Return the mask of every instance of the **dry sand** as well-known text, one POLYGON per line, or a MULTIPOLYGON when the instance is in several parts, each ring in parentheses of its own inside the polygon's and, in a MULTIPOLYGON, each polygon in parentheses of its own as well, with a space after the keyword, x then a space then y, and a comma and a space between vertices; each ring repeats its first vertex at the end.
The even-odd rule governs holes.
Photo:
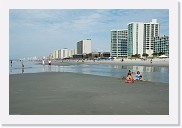
POLYGON ((9 80, 10 84, 9 87, 9 111, 10 115, 169 115, 169 85, 164 83, 157 83, 136 81, 134 84, 125 83, 119 78, 106 77, 73 73, 36 73, 34 74, 22 74, 10 75, 9 80))
MULTIPOLYGON (((169 59, 153 59, 151 64, 150 60, 151 59, 149 59, 145 61, 144 61, 140 59, 135 59, 137 60, 133 59, 132 60, 130 59, 124 59, 123 63, 121 60, 122 59, 115 59, 114 61, 108 60, 103 60, 97 61, 96 59, 95 63, 93 60, 84 60, 84 62, 81 61, 83 60, 79 60, 77 63, 77 60, 73 60, 69 61, 65 60, 63 62, 59 60, 50 62, 53 64, 51 65, 67 66, 72 65, 87 64, 112 64, 116 65, 131 66, 160 66, 164 67, 165 66, 169 66, 169 59)), ((45 64, 48 65, 48 63, 46 60, 45 64)), ((42 62, 39 63, 42 64, 42 62)))

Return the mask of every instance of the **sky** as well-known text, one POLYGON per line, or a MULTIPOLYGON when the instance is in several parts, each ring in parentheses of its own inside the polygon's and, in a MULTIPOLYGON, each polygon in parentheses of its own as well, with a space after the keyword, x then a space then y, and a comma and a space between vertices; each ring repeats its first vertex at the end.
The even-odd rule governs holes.
POLYGON ((92 51, 110 52, 110 30, 116 30, 127 29, 127 24, 131 22, 151 22, 153 18, 158 20, 157 21, 160 25, 160 35, 169 35, 169 10, 165 9, 96 9, 58 9, 60 10, 54 9, 10 9, 9 14, 9 55, 10 59, 17 59, 38 56, 36 57, 40 57, 47 56, 55 50, 65 48, 72 49, 76 49, 76 45, 78 41, 86 39, 92 39, 92 51))

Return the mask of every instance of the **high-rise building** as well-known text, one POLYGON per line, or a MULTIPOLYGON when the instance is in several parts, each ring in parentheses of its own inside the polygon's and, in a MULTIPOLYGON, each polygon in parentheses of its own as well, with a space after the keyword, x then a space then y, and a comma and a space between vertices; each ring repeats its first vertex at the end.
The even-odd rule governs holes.
POLYGON ((55 56, 54 54, 56 60, 57 59, 59 58, 59 50, 58 50, 54 51, 55 56))
POLYGON ((166 35, 162 36, 157 36, 153 38, 154 48, 154 53, 164 53, 164 55, 169 56, 169 36, 164 36, 166 35))
POLYGON ((48 58, 53 59, 59 59, 60 58, 59 54, 59 50, 55 50, 54 52, 53 50, 52 57, 51 56, 48 58))
POLYGON ((127 46, 128 50, 128 56, 129 56, 133 55, 138 54, 142 55, 143 54, 143 50, 144 34, 144 23, 140 22, 131 22, 133 23, 129 23, 128 26, 128 48, 127 46))
POLYGON ((157 23, 157 19, 152 19, 152 22, 148 23, 140 22, 133 22, 128 24, 128 56, 134 55, 136 54, 140 54, 142 56, 143 52, 144 53, 150 54, 148 55, 151 56, 153 52, 154 46, 152 39, 156 36, 159 36, 160 33, 159 28, 159 23, 157 23))
POLYGON ((77 54, 77 49, 72 49, 70 50, 69 51, 69 57, 73 57, 73 55, 77 54))
POLYGON ((152 39, 155 37, 156 37, 160 35, 160 27, 158 22, 157 24, 157 19, 152 19, 152 22, 148 23, 145 23, 144 26, 144 40, 143 45, 144 43, 144 49, 143 47, 144 53, 150 54, 148 55, 150 56, 153 54, 154 46, 152 39))
POLYGON ((63 59, 69 57, 68 53, 68 49, 66 48, 62 49, 61 48, 59 55, 61 59, 63 59))
POLYGON ((86 54, 91 53, 91 39, 85 39, 87 40, 82 40, 78 42, 77 43, 77 54, 86 54))
POLYGON ((127 31, 129 30, 111 30, 111 57, 127 57, 127 31))

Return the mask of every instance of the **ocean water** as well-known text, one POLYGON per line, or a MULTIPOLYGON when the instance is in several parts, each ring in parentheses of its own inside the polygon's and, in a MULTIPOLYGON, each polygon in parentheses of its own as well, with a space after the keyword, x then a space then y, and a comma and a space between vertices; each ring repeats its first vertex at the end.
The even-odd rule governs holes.
MULTIPOLYGON (((20 74, 29 73, 48 72, 68 72, 79 73, 96 75, 103 76, 108 76, 112 77, 121 78, 126 76, 128 72, 128 70, 130 70, 136 73, 138 71, 140 71, 141 75, 143 76, 144 80, 149 81, 167 83, 169 83, 169 67, 148 66, 124 66, 120 64, 114 64, 116 65, 110 64, 88 64, 84 63, 82 64, 78 64, 66 66, 60 66, 52 65, 50 66, 46 65, 42 65, 37 62, 29 61, 24 61, 23 63, 25 67, 22 71, 21 62, 19 61, 13 61, 12 66, 10 63, 9 70, 9 74, 20 74)), ((132 75, 135 76, 135 74, 132 75)))

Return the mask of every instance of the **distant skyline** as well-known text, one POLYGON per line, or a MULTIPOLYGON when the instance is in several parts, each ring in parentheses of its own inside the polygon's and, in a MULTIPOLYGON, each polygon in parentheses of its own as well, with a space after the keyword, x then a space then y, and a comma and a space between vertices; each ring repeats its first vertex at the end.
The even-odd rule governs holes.
POLYGON ((85 39, 92 39, 92 51, 110 51, 110 31, 117 29, 127 29, 127 24, 131 22, 151 22, 153 18, 158 20, 157 21, 160 25, 160 35, 169 35, 169 9, 97 9, 99 10, 93 9, 37 9, 10 9, 9 16, 9 47, 10 59, 15 59, 31 57, 35 56, 40 57, 47 56, 55 50, 65 48, 72 49, 76 49, 76 45, 78 41, 85 39))

